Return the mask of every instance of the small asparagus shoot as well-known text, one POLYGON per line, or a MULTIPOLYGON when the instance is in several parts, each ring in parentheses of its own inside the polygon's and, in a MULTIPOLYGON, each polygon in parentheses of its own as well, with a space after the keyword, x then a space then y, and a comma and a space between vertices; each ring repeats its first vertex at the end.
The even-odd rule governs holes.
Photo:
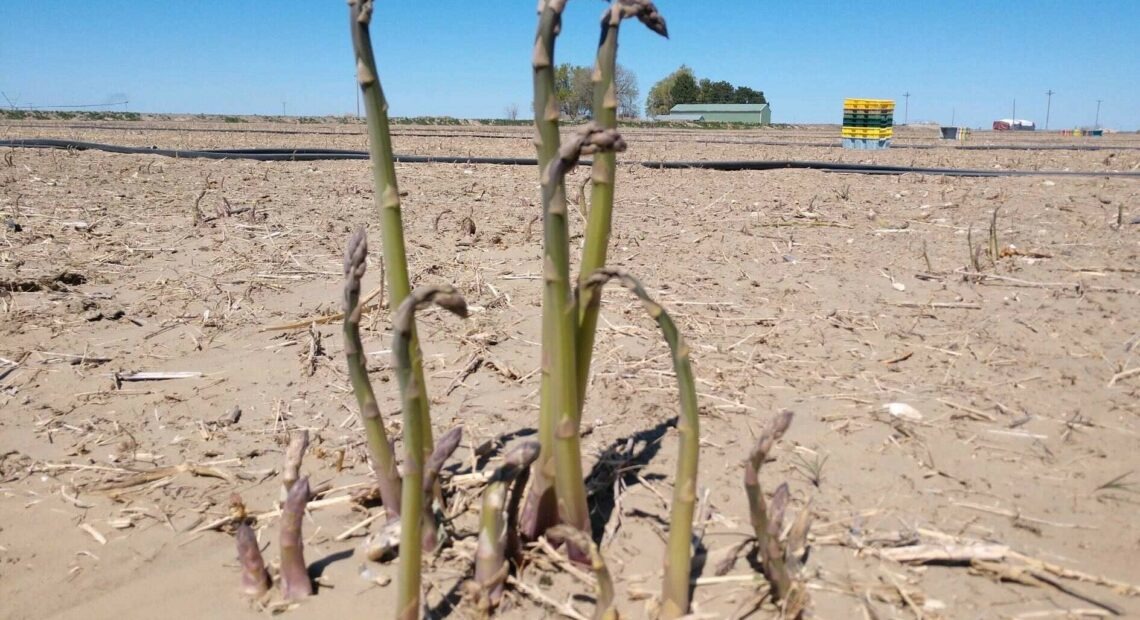
POLYGON ((398 571, 398 596, 397 617, 412 620, 420 617, 423 507, 425 503, 424 480, 425 444, 428 440, 423 430, 428 426, 421 418, 429 414, 425 388, 417 384, 418 378, 412 362, 419 357, 415 337, 415 313, 417 308, 433 303, 461 317, 467 317, 467 307, 464 299, 452 285, 438 286, 425 286, 415 289, 399 306, 394 317, 392 350, 395 358, 396 372, 402 401, 405 456, 402 501, 400 548, 398 571))
POLYGON ((280 531, 280 565, 281 587, 284 598, 289 601, 297 601, 313 594, 312 585, 303 553, 302 522, 310 493, 308 478, 304 477, 294 483, 282 508, 280 531))
POLYGON ((377 401, 369 380, 359 330, 362 308, 359 302, 362 282, 366 269, 368 251, 366 231, 360 226, 349 239, 344 260, 345 290, 344 325, 345 351, 352 387, 358 403, 362 423, 365 429, 373 471, 380 491, 380 495, 389 519, 394 519, 400 516, 401 484, 392 447, 386 432, 377 401))
MULTIPOLYGON (((680 395, 681 410, 677 427, 680 443, 669 529, 665 566, 661 613, 661 618, 678 618, 688 614, 690 586, 692 532, 696 498, 699 451, 699 412, 694 378, 689 358, 689 350, 670 315, 652 299, 639 281, 624 270, 613 268, 596 270, 586 281, 580 295, 585 298, 589 289, 599 289, 611 279, 616 279, 639 299, 649 316, 657 322, 670 349, 680 395)), ((595 291, 590 297, 591 303, 600 304, 600 295, 595 291)))
POLYGON ((440 436, 431 454, 426 463, 423 482, 424 499, 423 542, 423 549, 429 552, 434 551, 440 542, 438 533, 438 529, 432 504, 432 497, 434 488, 444 464, 456 450, 462 437, 463 426, 457 426, 440 436))
MULTIPOLYGON (((792 602, 793 582, 786 563, 787 551, 779 539, 789 495, 787 484, 781 484, 766 507, 758 475, 773 446, 789 428, 793 418, 793 412, 782 409, 761 433, 745 464, 744 484, 749 506, 751 522, 763 564, 763 572, 771 587, 774 600, 792 602)), ((801 527, 805 530, 802 536, 806 537, 806 522, 801 527)))
POLYGON ((494 472, 484 492, 480 521, 480 531, 476 551, 474 585, 476 605, 483 613, 488 613, 499 604, 509 570, 506 560, 512 534, 509 524, 510 516, 503 513, 508 509, 508 497, 512 484, 521 479, 540 454, 541 446, 539 442, 530 441, 519 444, 507 453, 502 464, 494 472))
POLYGON ((748 500, 751 523, 760 549, 765 548, 768 526, 768 513, 765 506, 758 476, 760 470, 775 443, 781 438, 791 424, 794 414, 788 410, 781 410, 771 421, 760 435, 745 464, 744 486, 748 500))
POLYGON ((236 533, 236 543, 239 562, 241 569, 241 585, 243 593, 252 598, 259 599, 268 592, 270 585, 270 578, 265 566, 255 533, 248 523, 243 523, 238 525, 236 533))

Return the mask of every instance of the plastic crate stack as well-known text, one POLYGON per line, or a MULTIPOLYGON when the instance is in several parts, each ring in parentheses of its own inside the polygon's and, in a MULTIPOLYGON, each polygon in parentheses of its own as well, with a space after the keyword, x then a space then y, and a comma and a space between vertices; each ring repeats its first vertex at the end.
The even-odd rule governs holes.
POLYGON ((893 100, 873 99, 845 99, 842 133, 844 148, 873 150, 888 148, 893 134, 893 115, 895 104, 893 100))

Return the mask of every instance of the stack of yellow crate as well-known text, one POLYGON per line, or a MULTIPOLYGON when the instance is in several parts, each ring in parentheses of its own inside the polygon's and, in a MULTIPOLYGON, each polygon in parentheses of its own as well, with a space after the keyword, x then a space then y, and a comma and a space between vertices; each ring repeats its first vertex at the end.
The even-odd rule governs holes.
POLYGON ((842 133, 844 147, 856 149, 876 149, 887 148, 893 135, 893 123, 894 101, 879 99, 845 99, 842 133))

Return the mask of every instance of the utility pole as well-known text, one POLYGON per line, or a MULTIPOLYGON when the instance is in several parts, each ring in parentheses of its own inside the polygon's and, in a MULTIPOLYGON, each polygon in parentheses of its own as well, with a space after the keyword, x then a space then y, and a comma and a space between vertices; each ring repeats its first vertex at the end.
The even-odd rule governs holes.
POLYGON ((1045 124, 1045 130, 1049 130, 1049 124, 1051 108, 1051 96, 1056 93, 1051 89, 1046 91, 1047 99, 1047 110, 1045 124))
POLYGON ((284 99, 282 102, 282 117, 286 116, 286 102, 284 99))
POLYGON ((1099 122, 1099 116, 1102 100, 1098 98, 1097 102, 1096 119, 1094 123, 1094 129, 1100 129, 1099 122))
POLYGON ((905 102, 904 107, 904 125, 907 125, 909 120, 909 98, 912 94, 908 92, 904 93, 904 98, 905 102))
MULTIPOLYGON (((1013 99, 1012 117, 1011 119, 1014 123, 1015 126, 1016 124, 1016 98, 1013 99)), ((1010 128, 1013 129, 1013 127, 1010 128)))

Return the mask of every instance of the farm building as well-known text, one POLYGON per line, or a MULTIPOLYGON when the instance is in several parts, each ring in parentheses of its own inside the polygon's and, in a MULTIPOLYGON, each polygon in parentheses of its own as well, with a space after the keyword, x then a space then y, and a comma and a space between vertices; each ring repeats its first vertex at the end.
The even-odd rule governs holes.
POLYGON ((689 121, 750 123, 762 126, 771 125, 771 112, 768 104, 679 104, 672 107, 667 115, 658 116, 656 120, 682 120, 689 121))
POLYGON ((993 122, 993 131, 1007 131, 1011 130, 1020 131, 1035 131, 1035 124, 1033 121, 1020 119, 1001 119, 993 122))

